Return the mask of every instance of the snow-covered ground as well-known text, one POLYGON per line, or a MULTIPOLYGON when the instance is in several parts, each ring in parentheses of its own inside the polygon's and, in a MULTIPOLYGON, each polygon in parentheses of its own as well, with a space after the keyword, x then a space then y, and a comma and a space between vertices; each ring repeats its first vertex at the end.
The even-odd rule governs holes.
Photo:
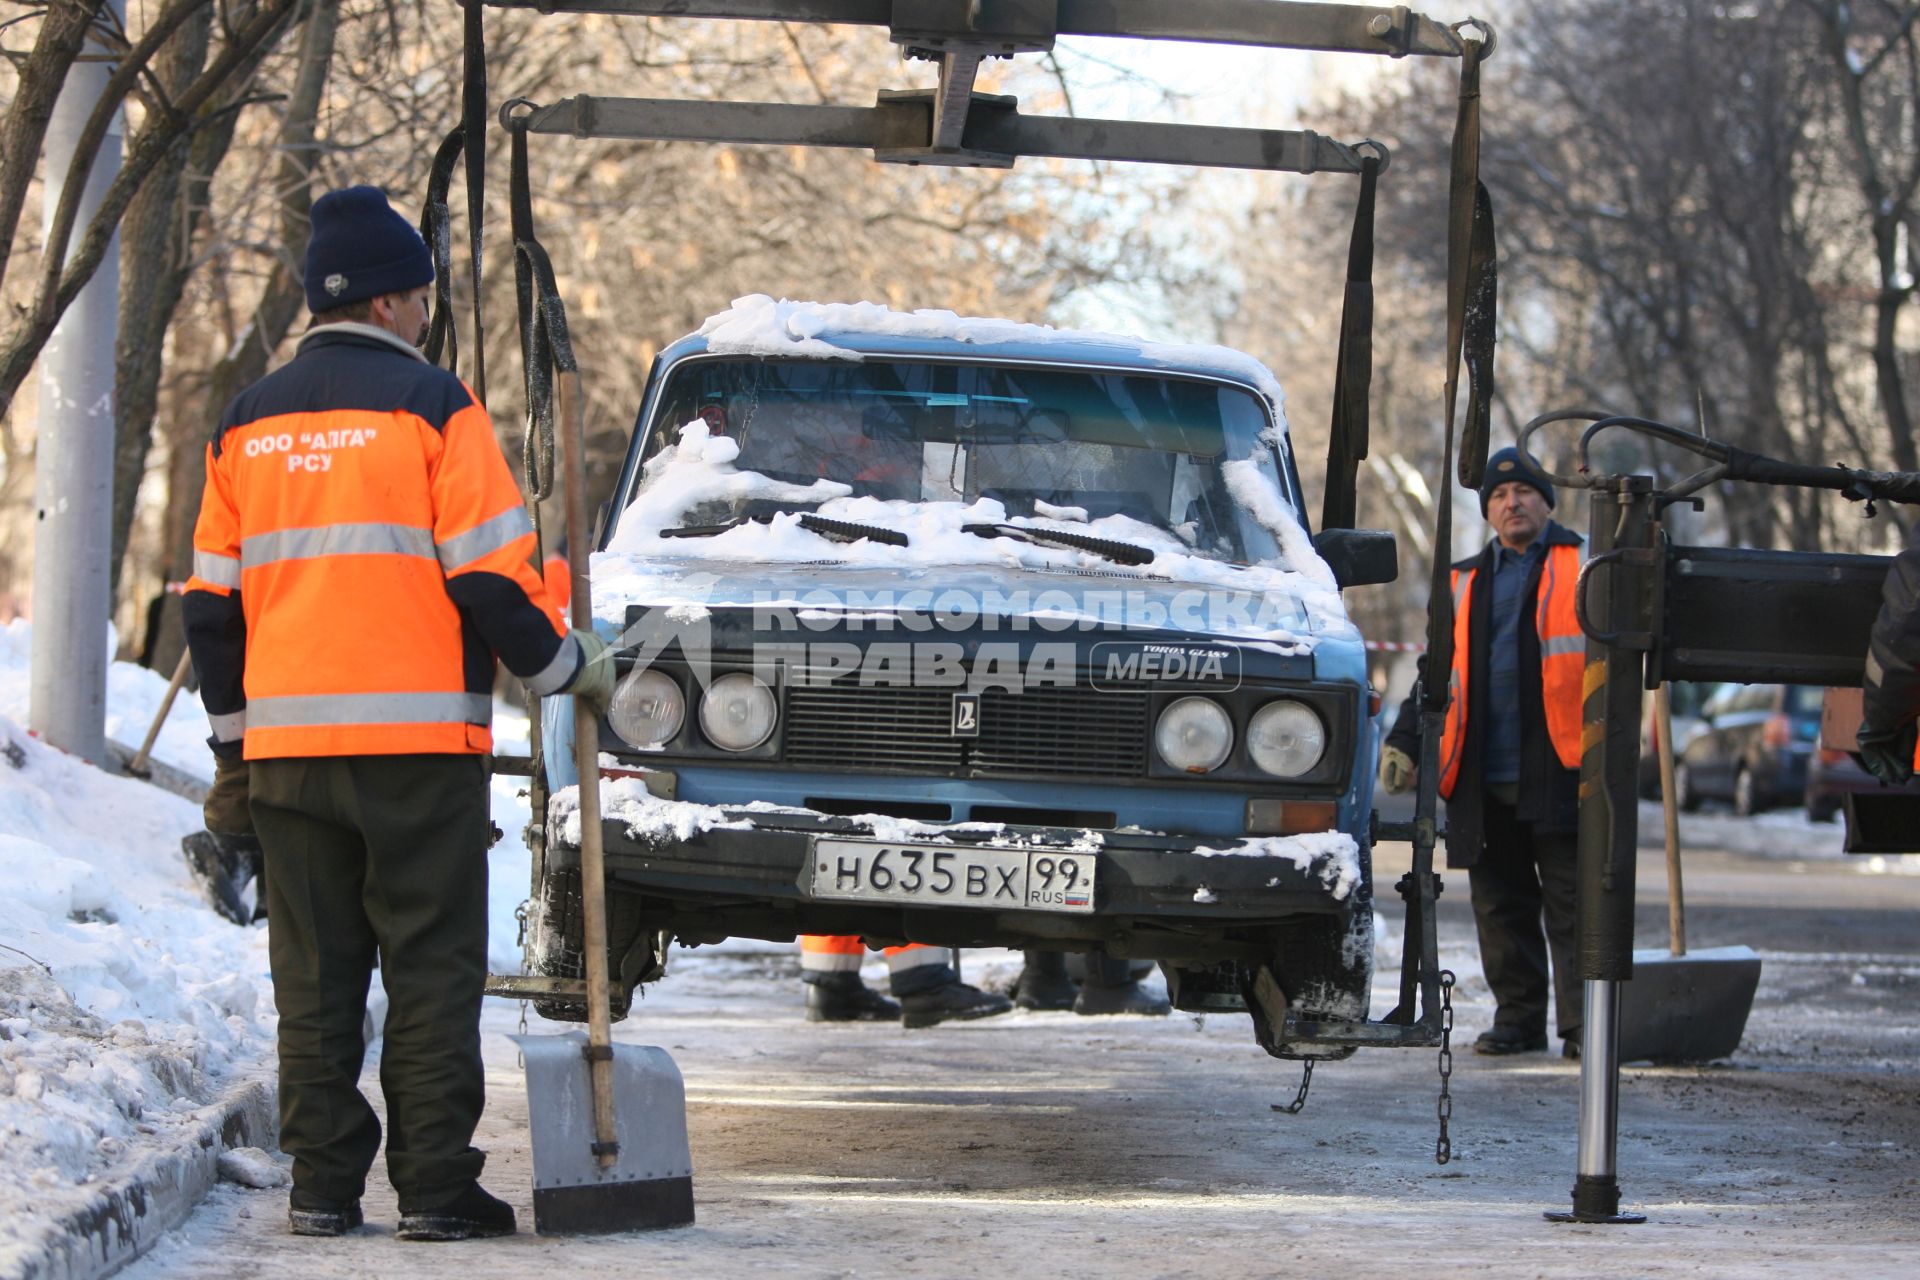
MULTIPOLYGON (((27 732, 31 633, 25 622, 0 628, 0 1276, 18 1272, 35 1224, 84 1201, 91 1187, 124 1176, 140 1152, 191 1126, 234 1085, 271 1074, 274 1015, 264 926, 237 929, 209 909, 187 871, 178 843, 201 826, 200 807, 148 783, 110 775, 44 744, 27 732)), ((527 811, 515 778, 494 783, 493 816, 504 836, 490 855, 490 966, 508 973, 520 968, 516 910, 527 894, 529 863, 522 835, 527 811)), ((137 746, 165 695, 167 678, 133 664, 115 663, 109 671, 107 734, 137 746)), ((156 742, 155 758, 199 779, 212 774, 205 716, 195 694, 182 690, 156 742)), ((526 717, 502 705, 495 719, 500 751, 525 751, 526 717)), ((377 980, 371 1006, 375 1029, 385 1006, 377 980)), ((246 1172, 230 1160, 227 1177, 246 1172)))
MULTIPOLYGON (((239 930, 220 919, 202 902, 181 859, 179 839, 200 827, 199 807, 143 782, 108 775, 51 747, 26 733, 29 629, 16 621, 0 633, 0 1274, 14 1274, 33 1221, 85 1200, 89 1185, 117 1177, 144 1147, 190 1125, 231 1084, 267 1071, 273 1029, 264 929, 239 930)), ((138 742, 165 692, 166 678, 128 664, 114 664, 109 680, 109 735, 138 742)), ((155 755, 196 775, 209 772, 205 720, 189 693, 175 706, 155 755)))

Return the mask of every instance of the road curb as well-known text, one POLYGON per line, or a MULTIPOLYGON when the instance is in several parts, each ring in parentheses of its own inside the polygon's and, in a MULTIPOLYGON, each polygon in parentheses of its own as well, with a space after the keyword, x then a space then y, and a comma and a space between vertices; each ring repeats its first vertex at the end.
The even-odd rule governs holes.
POLYGON ((272 1079, 253 1079, 231 1086, 218 1100, 200 1109, 192 1124, 171 1135, 162 1147, 142 1154, 122 1175, 93 1189, 85 1202, 48 1218, 39 1230, 40 1239, 29 1247, 20 1280, 95 1280, 113 1273, 152 1247, 167 1232, 180 1225, 219 1180, 218 1158, 228 1148, 249 1146, 274 1147, 276 1139, 276 1093, 272 1079))

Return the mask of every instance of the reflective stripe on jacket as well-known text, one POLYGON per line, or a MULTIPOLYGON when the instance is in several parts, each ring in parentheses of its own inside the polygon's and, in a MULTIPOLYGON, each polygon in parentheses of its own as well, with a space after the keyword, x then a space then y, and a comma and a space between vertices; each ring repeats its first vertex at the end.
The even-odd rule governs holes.
MULTIPOLYGON (((1575 613, 1574 596, 1580 565, 1578 545, 1547 546, 1535 603, 1534 624, 1540 647, 1542 705, 1548 734, 1561 765, 1576 769, 1580 761, 1583 675, 1585 644, 1575 613)), ((1477 572, 1475 568, 1454 568, 1451 580, 1454 598, 1453 647, 1448 703, 1441 742, 1439 795, 1451 800, 1461 769, 1468 711, 1472 604, 1477 572)))
POLYGON ((319 327, 302 340, 294 360, 235 397, 206 452, 206 489, 195 533, 194 574, 187 587, 188 630, 218 748, 243 736, 247 759, 404 753, 481 753, 489 750, 494 655, 542 695, 566 686, 579 664, 579 648, 556 621, 539 576, 531 566, 531 522, 486 413, 463 383, 384 331, 356 324, 319 327))

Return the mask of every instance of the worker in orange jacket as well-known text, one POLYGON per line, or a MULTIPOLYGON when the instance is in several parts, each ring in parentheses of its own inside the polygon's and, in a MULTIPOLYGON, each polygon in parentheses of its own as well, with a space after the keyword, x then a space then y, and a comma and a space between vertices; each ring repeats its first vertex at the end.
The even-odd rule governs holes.
POLYGON ((294 1159, 288 1219, 295 1234, 338 1235, 361 1224, 360 1199, 382 1130, 359 1088, 365 998, 377 958, 389 999, 380 1076, 388 1115, 387 1171, 398 1194, 402 1238, 440 1240, 512 1233, 514 1212, 477 1184, 485 1156, 470 1144, 485 1100, 478 1023, 486 967, 491 689, 496 656, 539 695, 573 691, 604 706, 614 684, 602 641, 558 625, 532 565, 533 528, 485 410, 460 380, 421 357, 433 271, 427 245, 377 188, 354 186, 315 201, 303 283, 314 322, 289 363, 239 394, 224 413, 210 443, 184 614, 224 794, 243 801, 265 854, 270 956, 278 1021, 280 1144, 294 1159))
POLYGON ((865 986, 859 971, 868 946, 856 936, 806 935, 802 937, 802 978, 806 988, 806 1020, 830 1022, 901 1020, 907 1028, 923 1028, 947 1021, 977 1019, 1008 1012, 1015 1006, 1009 998, 979 990, 961 981, 947 949, 919 944, 885 947, 892 994, 900 998, 897 1004, 865 986))
MULTIPOLYGON (((1574 609, 1582 539, 1551 519, 1554 486, 1517 449, 1505 448, 1490 456, 1481 492, 1482 508, 1496 534, 1482 553, 1453 566, 1454 617, 1450 696, 1439 751, 1438 794, 1447 801, 1447 865, 1467 870, 1485 973, 1497 1003, 1494 1025, 1475 1041, 1475 1052, 1498 1055, 1546 1049, 1549 979, 1563 1056, 1578 1057, 1583 1011, 1581 983, 1574 970, 1575 878, 1585 642, 1574 609)), ((1407 791, 1417 780, 1419 714, 1411 694, 1382 752, 1381 779, 1388 792, 1407 791)), ((1422 657, 1422 678, 1434 678, 1422 657)))

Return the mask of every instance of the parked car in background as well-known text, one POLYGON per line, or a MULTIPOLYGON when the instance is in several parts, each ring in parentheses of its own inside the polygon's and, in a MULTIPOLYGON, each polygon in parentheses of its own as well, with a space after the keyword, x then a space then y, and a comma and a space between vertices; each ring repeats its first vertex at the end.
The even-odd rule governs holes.
MULTIPOLYGON (((1671 682, 1669 688, 1676 768, 1686 747, 1705 725, 1699 714, 1700 708, 1719 686, 1711 683, 1671 682)), ((1639 794, 1646 799, 1661 798, 1659 749, 1655 698, 1650 694, 1646 697, 1641 729, 1641 751, 1638 775, 1639 794)))
POLYGON ((1676 793, 1681 809, 1692 812, 1706 799, 1727 799, 1742 816, 1801 800, 1806 790, 1809 764, 1818 745, 1823 689, 1813 686, 1753 685, 1720 685, 1700 707, 1701 728, 1684 748, 1676 767, 1676 793))

